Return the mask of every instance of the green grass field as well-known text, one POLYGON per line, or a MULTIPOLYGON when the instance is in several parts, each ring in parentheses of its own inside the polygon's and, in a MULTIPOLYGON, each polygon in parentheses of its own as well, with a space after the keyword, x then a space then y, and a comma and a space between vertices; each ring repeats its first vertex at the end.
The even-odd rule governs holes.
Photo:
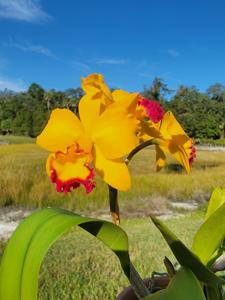
MULTIPOLYGON (((114 300, 116 295, 126 286, 130 285, 123 274, 117 258, 109 249, 100 242, 81 230, 75 229, 56 242, 49 252, 42 266, 39 284, 39 300, 95 300, 99 299, 110 300, 114 300)), ((160 234, 148 218, 143 219, 127 219, 122 222, 122 226, 128 234, 130 239, 130 248, 131 258, 135 266, 142 277, 149 277, 153 271, 165 272, 163 265, 164 256, 168 256, 174 263, 175 261, 167 245, 160 234)), ((196 213, 183 218, 168 220, 166 223, 188 246, 191 246, 193 236, 202 219, 202 213, 196 213)))

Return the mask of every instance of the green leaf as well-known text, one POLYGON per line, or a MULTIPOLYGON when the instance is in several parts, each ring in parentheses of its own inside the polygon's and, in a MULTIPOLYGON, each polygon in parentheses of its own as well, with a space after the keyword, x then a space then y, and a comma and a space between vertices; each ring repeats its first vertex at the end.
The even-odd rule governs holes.
POLYGON ((213 190, 213 191, 210 199, 209 202, 207 210, 205 217, 206 221, 223 203, 224 205, 225 201, 225 189, 223 188, 218 187, 213 190))
POLYGON ((194 238, 192 248, 193 252, 199 257, 204 264, 207 264, 210 260, 210 259, 215 252, 221 245, 221 244, 225 237, 225 203, 224 203, 216 210, 208 218, 201 226, 197 232, 194 238))
POLYGON ((206 299, 204 295, 203 291, 199 282, 196 278, 194 274, 187 268, 180 268, 180 269, 173 278, 168 286, 165 290, 162 290, 152 295, 145 297, 144 300, 191 300, 189 299, 198 300, 204 300, 206 299))
POLYGON ((125 273, 129 278, 130 272, 130 260, 128 250, 128 238, 125 232, 119 227, 109 222, 83 217, 68 211, 60 209, 47 208, 36 212, 31 215, 22 222, 15 231, 7 245, 1 262, 0 271, 0 299, 9 300, 32 300, 37 299, 38 281, 38 277, 41 264, 50 246, 64 233, 76 224, 95 236, 114 251, 118 257, 125 273))
POLYGON ((212 287, 207 286, 205 290, 206 291, 207 299, 208 300, 223 300, 223 292, 221 288, 219 287, 212 288, 212 287))
POLYGON ((204 265, 202 263, 195 254, 190 251, 164 224, 161 221, 154 217, 150 218, 156 226, 161 232, 175 256, 178 261, 181 265, 190 269, 195 275, 199 280, 210 286, 215 287, 225 282, 225 281, 218 277, 209 269, 204 265))

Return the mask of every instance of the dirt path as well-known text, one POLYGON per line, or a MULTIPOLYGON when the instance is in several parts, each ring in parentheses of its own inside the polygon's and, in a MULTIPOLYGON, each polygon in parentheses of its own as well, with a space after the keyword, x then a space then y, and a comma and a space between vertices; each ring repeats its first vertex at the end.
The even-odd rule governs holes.
MULTIPOLYGON (((30 214, 34 210, 30 210, 20 207, 16 207, 11 206, 7 207, 0 208, 0 240, 4 241, 8 239, 21 221, 23 219, 30 214)), ((165 219, 184 217, 188 212, 192 212, 198 209, 198 202, 188 201, 190 202, 169 202, 168 209, 164 211, 155 211, 150 213, 152 213, 162 219, 167 220, 165 219)), ((149 217, 150 212, 143 211, 137 211, 131 212, 128 211, 123 214, 123 217, 128 218, 140 218, 149 217)), ((101 219, 110 221, 111 217, 109 212, 105 210, 106 211, 98 211, 90 213, 90 217, 96 217, 101 219)))

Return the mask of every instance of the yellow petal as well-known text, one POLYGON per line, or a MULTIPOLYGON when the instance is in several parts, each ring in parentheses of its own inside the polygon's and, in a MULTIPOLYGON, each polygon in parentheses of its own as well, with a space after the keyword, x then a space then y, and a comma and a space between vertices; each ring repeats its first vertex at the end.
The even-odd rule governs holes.
POLYGON ((99 118, 96 124, 93 129, 92 134, 92 138, 93 142, 97 145, 106 158, 111 159, 115 159, 120 158, 126 155, 138 145, 138 139, 136 135, 137 127, 138 124, 136 119, 131 115, 130 115, 124 110, 120 108, 116 108, 114 109, 109 109, 105 110, 103 114, 99 118))
POLYGON ((86 133, 90 136, 92 131, 93 124, 95 124, 97 119, 102 113, 108 105, 112 104, 112 96, 110 91, 104 82, 102 74, 94 74, 96 73, 90 75, 86 78, 82 78, 82 87, 87 94, 83 97, 82 97, 79 103, 79 114, 81 121, 85 128, 86 133))
POLYGON ((136 114, 136 111, 139 97, 139 93, 129 93, 125 91, 121 90, 114 90, 112 94, 114 102, 110 107, 119 106, 123 107, 123 108, 128 110, 129 114, 130 113, 136 114))
POLYGON ((156 153, 156 170, 159 171, 163 168, 165 167, 166 163, 166 157, 164 153, 161 148, 157 145, 155 145, 156 153))
POLYGON ((67 147, 73 144, 78 138, 84 134, 84 130, 80 120, 76 117, 74 113, 67 109, 55 109, 51 114, 50 118, 46 126, 42 132, 37 138, 36 143, 50 152, 65 151, 67 147))
POLYGON ((102 106, 100 99, 99 100, 97 99, 93 101, 89 96, 90 95, 86 95, 80 100, 79 105, 79 113, 80 119, 85 129, 86 134, 89 136, 90 136, 92 132, 93 124, 95 124, 96 123, 99 116, 104 109, 102 106))
POLYGON ((142 121, 144 120, 140 121, 140 124, 139 137, 141 140, 142 141, 146 141, 155 138, 160 138, 161 136, 160 132, 157 127, 156 125, 157 124, 150 121, 142 121))
POLYGON ((186 143, 190 139, 185 132, 182 127, 179 123, 174 116, 172 112, 168 111, 170 112, 165 113, 162 121, 160 125, 160 122, 158 123, 160 127, 159 129, 164 139, 170 139, 172 138, 177 144, 182 145, 186 143))
POLYGON ((181 126, 172 113, 173 112, 166 112, 161 122, 156 123, 141 121, 141 127, 140 136, 143 140, 147 140, 152 138, 156 138, 162 151, 171 154, 186 170, 188 174, 190 172, 190 168, 189 159, 191 152, 192 141, 186 134, 181 126))
POLYGON ((85 187, 87 192, 90 192, 94 186, 93 180, 93 173, 92 169, 88 166, 89 160, 89 156, 85 154, 75 154, 73 147, 66 153, 58 152, 49 156, 47 161, 46 166, 47 173, 51 179, 54 184, 55 182, 57 191, 62 192, 68 192, 72 188, 77 188, 81 184, 85 187))
POLYGON ((183 146, 181 145, 177 145, 174 141, 170 140, 165 141, 161 140, 159 140, 159 145, 161 149, 165 152, 170 154, 176 159, 177 159, 180 164, 185 168, 187 173, 190 173, 190 169, 189 158, 183 146))
POLYGON ((121 191, 125 191, 129 189, 131 185, 131 180, 130 176, 129 171, 125 163, 121 159, 113 160, 109 160, 104 157, 99 148, 95 145, 94 150, 94 162, 95 168, 97 172, 103 179, 106 183, 117 189, 121 191))
POLYGON ((78 178, 83 179, 87 178, 90 172, 86 166, 85 168, 86 159, 85 155, 77 158, 78 159, 70 160, 68 159, 65 154, 61 153, 57 153, 55 156, 55 159, 51 161, 51 167, 57 172, 57 176, 60 180, 64 182, 70 180, 74 178, 78 178))
POLYGON ((83 89, 89 97, 93 100, 98 99, 103 105, 107 105, 111 103, 112 101, 112 96, 110 91, 104 82, 103 77, 101 74, 97 74, 95 73, 90 75, 86 78, 82 78, 82 87, 83 89))

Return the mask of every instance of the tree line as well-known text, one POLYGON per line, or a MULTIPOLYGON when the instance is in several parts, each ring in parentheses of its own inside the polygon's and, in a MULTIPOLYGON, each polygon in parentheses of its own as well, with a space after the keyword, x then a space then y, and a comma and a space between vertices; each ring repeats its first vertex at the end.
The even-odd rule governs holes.
MULTIPOLYGON (((215 139, 224 138, 225 128, 225 86, 219 83, 212 84, 205 92, 201 92, 195 87, 189 87, 182 85, 175 91, 170 90, 161 78, 155 78, 149 87, 144 88, 142 95, 147 98, 159 101, 166 111, 171 109, 190 137, 198 139, 215 139)), ((57 107, 64 108, 68 108, 77 114, 79 101, 84 94, 81 88, 73 88, 62 91, 57 91, 53 89, 46 91, 38 84, 32 83, 26 92, 17 93, 7 90, 0 92, 0 134, 6 134, 23 135, 32 137, 36 137, 41 131, 45 125, 49 117, 51 110, 57 107)))

